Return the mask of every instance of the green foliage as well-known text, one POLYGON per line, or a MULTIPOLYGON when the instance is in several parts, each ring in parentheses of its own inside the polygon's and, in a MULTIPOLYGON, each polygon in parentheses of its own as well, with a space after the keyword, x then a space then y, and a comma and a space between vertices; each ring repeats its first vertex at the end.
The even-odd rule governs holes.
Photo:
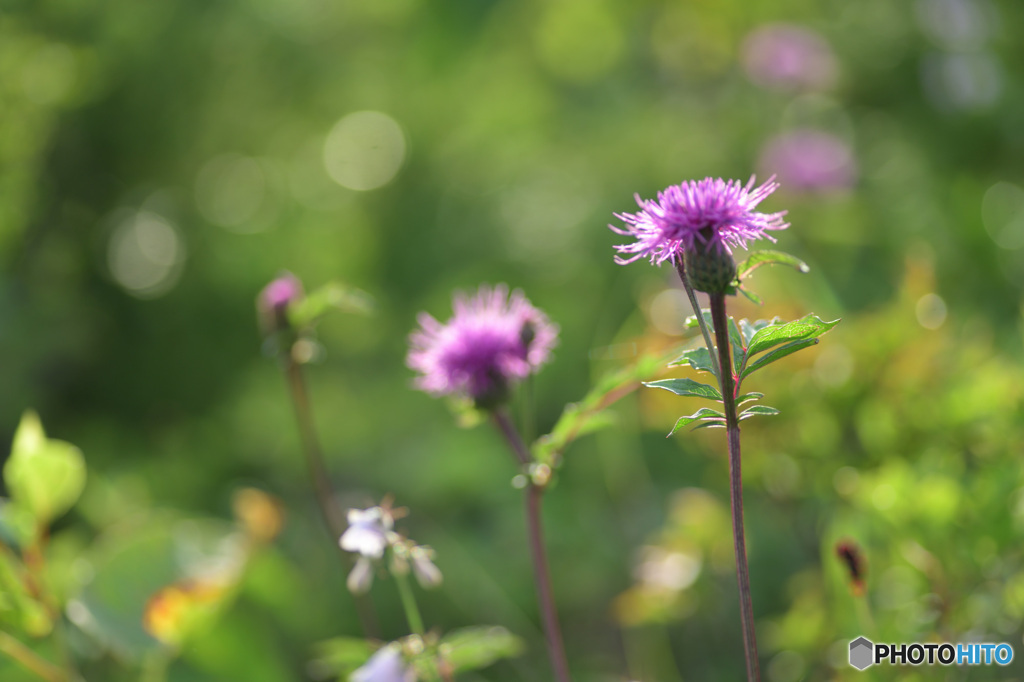
POLYGON ((673 435, 678 429, 695 421, 702 420, 716 424, 724 425, 726 416, 722 413, 708 408, 702 408, 695 413, 691 415, 680 417, 667 437, 673 435))
POLYGON ((614 417, 607 411, 610 406, 639 387, 644 379, 657 373, 664 364, 665 358, 659 354, 646 354, 629 366, 604 374, 580 402, 567 404, 551 432, 537 439, 532 448, 534 456, 538 462, 554 466, 559 463, 563 452, 573 441, 582 436, 610 426, 615 423, 614 417))
POLYGON ((289 320, 295 329, 303 329, 313 326, 332 310, 365 315, 370 314, 374 308, 374 302, 371 296, 365 292, 340 282, 334 281, 326 284, 307 294, 288 309, 289 320))
POLYGON ((30 512, 39 528, 45 528, 52 521, 67 512, 79 498, 85 485, 86 473, 85 461, 80 450, 67 442, 47 438, 37 415, 30 411, 24 414, 16 432, 10 457, 3 468, 4 481, 14 503, 30 512))
POLYGON ((442 659, 448 663, 456 673, 484 668, 503 658, 513 658, 521 655, 525 649, 524 641, 501 626, 477 626, 455 630, 446 634, 441 638, 438 651, 442 659))
POLYGON ((774 265, 778 264, 790 266, 802 273, 806 273, 811 270, 806 263, 791 254, 775 250, 756 250, 750 252, 747 257, 737 265, 737 280, 743 280, 758 268, 764 265, 774 265))
POLYGON ((675 378, 643 383, 645 386, 664 389, 680 396, 688 396, 701 397, 716 400, 722 400, 722 395, 718 389, 710 385, 700 383, 688 378, 675 378))

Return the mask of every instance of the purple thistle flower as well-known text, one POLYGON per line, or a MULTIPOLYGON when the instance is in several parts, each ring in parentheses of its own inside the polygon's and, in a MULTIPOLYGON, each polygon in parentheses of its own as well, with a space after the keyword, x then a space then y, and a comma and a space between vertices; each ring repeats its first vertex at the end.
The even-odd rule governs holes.
POLYGON ((616 256, 616 262, 623 265, 648 256, 653 264, 659 265, 666 261, 678 263, 686 251, 693 251, 700 245, 705 251, 713 247, 731 254, 733 246, 746 248, 748 240, 764 238, 776 241, 768 232, 789 227, 783 220, 786 211, 768 214, 753 211, 758 204, 779 187, 773 177, 754 190, 754 177, 744 186, 737 180, 726 181, 709 177, 699 181, 687 181, 659 192, 657 200, 644 200, 635 194, 635 199, 642 210, 634 214, 614 214, 627 225, 625 229, 608 226, 616 233, 635 237, 635 242, 614 246, 622 254, 633 254, 628 257, 616 256))
POLYGON ((829 45, 819 34, 808 28, 789 24, 770 24, 760 27, 747 36, 742 47, 742 62, 751 81, 764 88, 786 91, 823 91, 831 87, 836 80, 838 69, 836 59, 829 45))
POLYGON ((487 407, 504 398, 509 387, 534 372, 549 359, 551 350, 557 341, 558 328, 518 290, 509 295, 507 286, 502 284, 492 288, 483 284, 472 299, 460 292, 456 293, 453 303, 454 316, 444 325, 425 312, 418 316, 420 328, 411 334, 407 365, 422 374, 415 381, 415 387, 437 396, 455 394, 470 397, 481 407, 487 407))

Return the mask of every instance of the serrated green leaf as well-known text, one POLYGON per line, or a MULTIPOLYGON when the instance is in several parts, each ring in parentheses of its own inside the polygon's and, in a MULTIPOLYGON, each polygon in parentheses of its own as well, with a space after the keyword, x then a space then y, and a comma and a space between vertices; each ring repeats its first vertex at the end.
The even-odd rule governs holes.
POLYGON ((670 432, 666 437, 670 437, 679 429, 695 421, 702 420, 723 420, 724 422, 725 417, 723 413, 707 408, 702 408, 695 413, 691 415, 680 417, 670 432))
POLYGON ((695 431, 702 428, 725 428, 726 426, 725 421, 711 420, 706 420, 708 421, 703 421, 692 429, 690 431, 695 431))
POLYGON ((745 345, 749 347, 752 340, 756 333, 767 326, 774 325, 781 323, 781 320, 778 316, 770 320, 759 319, 752 323, 745 319, 739 321, 740 328, 745 341, 745 345))
POLYGON ((31 512, 39 526, 45 526, 70 509, 78 499, 85 485, 86 471, 84 459, 79 449, 67 442, 47 438, 37 415, 28 410, 23 416, 15 435, 11 455, 4 467, 3 474, 5 483, 13 501, 19 506, 31 512))
POLYGON ((706 347, 702 346, 701 347, 685 351, 679 358, 669 364, 670 367, 683 365, 687 364, 694 369, 709 373, 714 374, 712 366, 710 353, 706 347))
POLYGON ((815 338, 827 332, 837 325, 839 321, 826 322, 814 315, 808 315, 798 320, 781 324, 769 325, 756 332, 749 345, 748 358, 781 344, 793 341, 815 338))
POLYGON ((745 403, 757 400, 763 398, 764 394, 757 392, 752 392, 742 395, 737 398, 737 406, 741 405, 745 403))
POLYGON ((759 267, 766 265, 782 264, 790 266, 803 273, 809 272, 809 266, 797 257, 784 252, 773 250, 758 250, 750 253, 748 257, 737 266, 737 278, 742 280, 759 267))
POLYGON ((525 649, 524 641, 501 626, 477 626, 452 631, 442 638, 439 645, 439 653, 452 667, 456 673, 468 670, 477 670, 488 666, 500 659, 520 656, 525 649))
POLYGON ((698 382, 688 378, 678 378, 674 379, 668 379, 651 382, 644 382, 645 386, 664 389, 680 396, 688 396, 701 397, 716 400, 721 400, 722 396, 718 389, 712 386, 698 382))
POLYGON ((615 423, 614 417, 605 412, 612 404, 640 386, 642 379, 657 375, 665 365, 667 358, 661 354, 647 354, 638 359, 634 364, 605 374, 581 401, 567 405, 551 432, 537 439, 531 448, 538 462, 554 466, 564 450, 577 438, 615 423))
POLYGON ((760 415, 767 416, 773 416, 779 414, 779 410, 775 408, 763 405, 754 405, 742 412, 739 416, 739 420, 743 420, 751 417, 760 415))
POLYGON ((743 370, 740 376, 740 382, 754 372, 782 358, 798 351, 804 348, 815 345, 820 341, 816 338, 812 338, 792 342, 782 346, 761 356, 743 370))
POLYGON ((300 329, 310 326, 316 322, 331 310, 363 314, 369 314, 373 309, 373 299, 365 292, 339 282, 330 282, 306 295, 303 299, 290 306, 288 312, 289 320, 295 328, 300 329))

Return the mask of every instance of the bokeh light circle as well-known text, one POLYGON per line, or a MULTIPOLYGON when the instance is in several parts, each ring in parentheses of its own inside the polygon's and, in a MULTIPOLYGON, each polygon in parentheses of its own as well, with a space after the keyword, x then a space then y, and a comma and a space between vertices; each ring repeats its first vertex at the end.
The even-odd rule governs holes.
POLYGON ((359 111, 348 115, 339 120, 330 131, 324 144, 323 157, 325 168, 329 176, 341 186, 358 191, 368 191, 384 186, 394 178, 404 162, 406 151, 406 142, 401 128, 395 120, 386 114, 375 111, 359 111))

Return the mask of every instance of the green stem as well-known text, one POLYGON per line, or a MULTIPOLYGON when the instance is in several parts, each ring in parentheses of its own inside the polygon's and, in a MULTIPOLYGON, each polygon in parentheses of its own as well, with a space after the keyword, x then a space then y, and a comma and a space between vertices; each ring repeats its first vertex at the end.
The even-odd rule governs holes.
POLYGON ((57 666, 42 658, 21 642, 5 632, 0 631, 0 651, 19 663, 25 668, 48 682, 66 682, 69 678, 67 674, 57 666))
MULTIPOLYGON (((285 350, 281 353, 284 371, 287 381, 312 488, 321 514, 346 572, 352 568, 352 558, 339 546, 339 539, 346 529, 347 524, 334 502, 332 487, 313 420, 311 405, 301 366, 294 358, 291 351, 292 344, 287 344, 285 350)), ((357 615, 366 637, 376 638, 379 630, 372 604, 367 595, 353 595, 357 615)))
MULTIPOLYGON (((540 611, 549 655, 557 682, 567 682, 571 680, 555 603, 543 536, 543 525, 541 509, 544 488, 536 483, 527 471, 528 481, 524 500, 527 523, 528 539, 540 611)), ((505 438, 516 460, 525 468, 534 462, 533 457, 505 409, 495 409, 493 415, 496 425, 505 438)))
POLYGON ((416 602, 415 597, 408 579, 408 574, 397 571, 393 571, 396 582, 407 621, 412 632, 415 634, 422 636, 425 631, 421 615, 416 602))
POLYGON ((721 373, 719 369, 719 363, 715 356, 715 352, 710 332, 707 325, 693 289, 688 280, 682 258, 681 257, 676 265, 677 271, 697 320, 708 351, 713 372, 721 384, 721 373))
POLYGON ((730 357, 728 323, 724 293, 711 293, 710 298, 712 318, 715 331, 720 363, 723 370, 720 374, 720 385, 725 410, 730 471, 730 491, 734 548, 736 558, 741 617, 748 682, 760 682, 758 658, 744 532, 741 469, 740 433, 736 403, 736 377, 733 372, 730 357))

